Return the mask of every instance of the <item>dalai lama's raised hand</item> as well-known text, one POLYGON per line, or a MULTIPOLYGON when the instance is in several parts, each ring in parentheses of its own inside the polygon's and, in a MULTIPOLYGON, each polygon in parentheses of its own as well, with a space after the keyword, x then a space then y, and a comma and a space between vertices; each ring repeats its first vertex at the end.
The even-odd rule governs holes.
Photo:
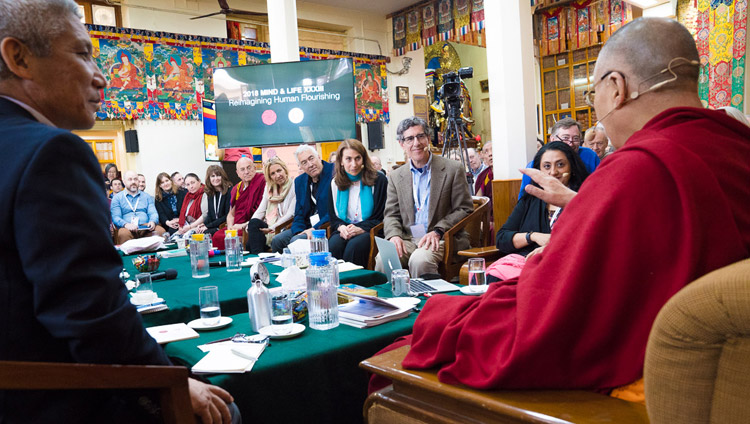
POLYGON ((560 207, 565 207, 568 203, 576 194, 576 192, 568 188, 556 178, 552 176, 544 174, 539 170, 532 168, 518 169, 522 173, 528 176, 541 187, 541 189, 530 184, 525 187, 525 191, 529 194, 540 199, 545 202, 560 207))

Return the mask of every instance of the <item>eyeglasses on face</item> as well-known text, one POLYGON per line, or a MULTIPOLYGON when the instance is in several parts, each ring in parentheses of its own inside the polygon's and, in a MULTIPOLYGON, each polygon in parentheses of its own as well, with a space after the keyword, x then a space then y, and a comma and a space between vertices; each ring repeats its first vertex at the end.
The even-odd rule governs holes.
POLYGON ((580 144, 581 142, 581 138, 577 136, 571 137, 570 135, 566 135, 560 136, 561 135, 556 135, 557 140, 560 141, 564 142, 567 144, 580 144))
POLYGON ((587 105, 594 108, 595 91, 595 87, 601 82, 609 75, 616 71, 608 71, 592 86, 591 90, 584 91, 584 100, 587 105))
POLYGON ((429 138, 425 132, 418 134, 415 136, 403 137, 402 141, 405 145, 409 146, 414 144, 415 140, 420 140, 418 141, 423 142, 429 138))

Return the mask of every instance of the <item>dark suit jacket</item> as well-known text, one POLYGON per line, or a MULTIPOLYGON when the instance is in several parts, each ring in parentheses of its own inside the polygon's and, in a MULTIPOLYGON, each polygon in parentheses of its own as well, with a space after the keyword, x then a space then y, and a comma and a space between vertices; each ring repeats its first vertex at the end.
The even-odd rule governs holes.
POLYGON ((155 205, 159 218, 160 225, 171 234, 178 231, 167 226, 166 222, 179 217, 179 213, 181 209, 184 198, 187 192, 187 189, 180 189, 176 195, 177 199, 177 213, 173 212, 168 202, 163 198, 158 202, 155 201, 155 205))
POLYGON ((215 211, 215 196, 207 196, 208 208, 208 213, 206 217, 204 217, 204 224, 207 228, 209 233, 213 233, 217 231, 219 226, 225 223, 230 207, 231 189, 227 189, 227 193, 223 194, 219 202, 219 210, 215 211))
MULTIPOLYGON (((310 179, 306 172, 295 178, 294 184, 295 186, 296 204, 294 218, 291 228, 292 234, 297 234, 311 227, 310 216, 315 214, 311 195, 310 184, 310 179)), ((317 206, 317 213, 319 217, 319 222, 313 227, 317 229, 323 224, 329 221, 329 214, 328 207, 330 192, 330 183, 333 177, 334 167, 330 162, 322 161, 323 165, 323 169, 320 175, 320 181, 318 185, 316 194, 317 206)))
MULTIPOLYGON (((0 248, 0 360, 133 364, 170 364, 164 352, 145 331, 140 317, 129 301, 127 291, 119 278, 122 262, 112 243, 109 227, 110 220, 100 168, 89 146, 73 133, 38 123, 25 109, 0 97, 0 148, 4 158, 0 174, 0 233, 4 236, 0 248)), ((107 400, 89 392, 22 392, 0 391, 0 422, 85 422, 107 400)))
MULTIPOLYGON (((433 154, 431 168, 430 195, 428 221, 428 232, 437 228, 445 232, 471 213, 473 209, 473 204, 466 176, 459 163, 433 154)), ((414 224, 415 218, 412 175, 408 162, 392 172, 388 182, 388 191, 384 221, 384 232, 386 240, 398 236, 405 240, 412 240, 410 227, 414 224)), ((469 248, 468 233, 461 231, 455 236, 456 246, 459 250, 469 248)))

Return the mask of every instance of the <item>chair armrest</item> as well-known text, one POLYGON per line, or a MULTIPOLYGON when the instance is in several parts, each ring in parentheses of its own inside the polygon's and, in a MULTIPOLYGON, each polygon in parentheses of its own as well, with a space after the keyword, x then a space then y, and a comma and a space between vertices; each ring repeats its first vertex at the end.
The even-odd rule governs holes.
POLYGON ((490 258, 499 256, 499 250, 494 246, 487 246, 483 247, 480 247, 463 250, 457 252, 458 255, 471 258, 490 258))
POLYGON ((275 235, 291 227, 291 226, 293 222, 293 217, 290 217, 290 218, 283 222, 278 224, 275 229, 274 232, 275 235))

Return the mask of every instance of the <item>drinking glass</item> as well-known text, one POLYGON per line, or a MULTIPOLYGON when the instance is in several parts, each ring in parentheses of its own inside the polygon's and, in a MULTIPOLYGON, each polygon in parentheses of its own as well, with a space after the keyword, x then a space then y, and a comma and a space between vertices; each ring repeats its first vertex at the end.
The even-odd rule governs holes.
POLYGON ((469 286, 475 286, 471 288, 478 291, 480 290, 484 290, 486 284, 485 267, 485 263, 484 258, 470 258, 468 261, 468 266, 469 286))
POLYGON ((282 335, 289 334, 292 330, 293 321, 292 304, 290 293, 284 291, 280 291, 272 295, 271 299, 272 313, 272 328, 275 334, 282 335))
POLYGON ((152 303, 156 299, 156 295, 153 290, 152 278, 150 273, 140 273, 135 275, 136 286, 136 290, 134 294, 133 293, 133 298, 138 305, 144 305, 152 303))
POLYGON ((410 278, 408 270, 404 269, 399 269, 397 270, 393 270, 391 274, 391 287, 393 296, 402 296, 409 295, 410 291, 410 278))
POLYGON ((203 234, 195 234, 190 242, 190 253, 192 277, 195 278, 208 278, 210 273, 209 268, 208 241, 202 239, 203 234))
POLYGON ((200 314, 203 325, 210 326, 215 325, 219 323, 221 318, 221 313, 218 294, 218 286, 206 286, 199 288, 199 296, 200 314))

